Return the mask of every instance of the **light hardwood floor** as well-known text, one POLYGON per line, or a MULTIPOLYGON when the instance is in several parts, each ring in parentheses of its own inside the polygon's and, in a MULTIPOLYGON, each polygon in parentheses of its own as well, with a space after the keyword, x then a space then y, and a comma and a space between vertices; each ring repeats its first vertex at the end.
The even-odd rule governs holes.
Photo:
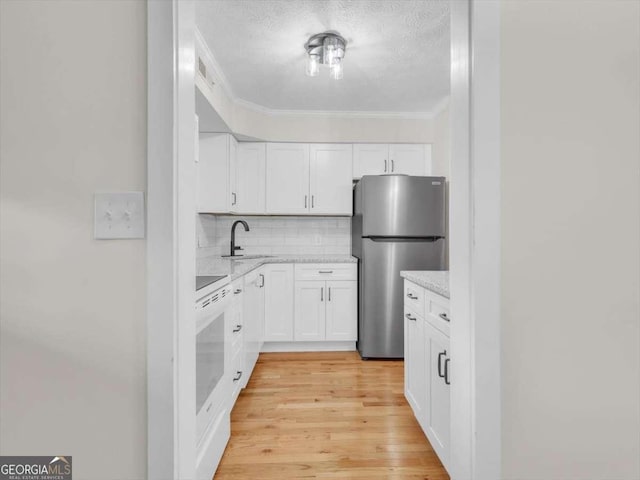
POLYGON ((248 386, 241 394, 232 413, 231 438, 215 476, 216 480, 239 479, 289 479, 316 478, 385 479, 417 479, 444 480, 449 478, 414 417, 403 395, 403 361, 362 361, 356 352, 323 352, 319 353, 266 353, 261 355, 248 386))

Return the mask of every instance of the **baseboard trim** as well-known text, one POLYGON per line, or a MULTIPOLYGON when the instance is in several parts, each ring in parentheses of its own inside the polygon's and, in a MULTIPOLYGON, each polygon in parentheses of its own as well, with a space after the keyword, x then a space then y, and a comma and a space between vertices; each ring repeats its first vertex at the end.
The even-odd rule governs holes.
POLYGON ((334 341, 332 342, 264 342, 262 347, 261 352, 309 352, 332 351, 356 351, 356 342, 350 341, 334 341))

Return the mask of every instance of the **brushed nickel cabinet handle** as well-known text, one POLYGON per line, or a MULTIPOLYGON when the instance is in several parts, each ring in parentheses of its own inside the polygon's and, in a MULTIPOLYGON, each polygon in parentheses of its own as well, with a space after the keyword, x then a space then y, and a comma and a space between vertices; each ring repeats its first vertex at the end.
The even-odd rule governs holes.
POLYGON ((419 297, 415 296, 411 293, 407 293, 407 297, 413 300, 417 300, 418 298, 419 297))
POLYGON ((416 317, 412 317, 408 312, 406 315, 405 313, 405 317, 409 320, 412 321, 416 321, 417 319, 416 317))
POLYGON ((444 374, 442 373, 442 369, 441 360, 443 356, 446 356, 446 350, 444 351, 439 353, 438 356, 437 365, 438 375, 440 378, 444 378, 444 374))
POLYGON ((237 371, 237 376, 233 378, 233 382, 239 381, 242 376, 243 372, 241 371, 237 371))
POLYGON ((450 318, 448 317, 446 313, 441 313, 440 312, 439 317, 445 321, 450 322, 450 318))
POLYGON ((236 328, 231 331, 234 333, 236 333, 241 331, 242 327, 242 325, 236 325, 236 328))
POLYGON ((444 368, 444 377, 445 383, 446 385, 450 385, 449 376, 449 370, 448 366, 450 361, 449 357, 445 359, 444 368))

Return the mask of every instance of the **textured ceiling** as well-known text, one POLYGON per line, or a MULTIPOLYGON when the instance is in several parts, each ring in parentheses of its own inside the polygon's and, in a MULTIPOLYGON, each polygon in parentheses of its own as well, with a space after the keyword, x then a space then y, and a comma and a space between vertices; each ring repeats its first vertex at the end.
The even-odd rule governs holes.
POLYGON ((271 109, 296 110, 415 112, 428 112, 449 94, 449 0, 198 0, 196 4, 196 22, 223 71, 235 95, 239 98, 271 109), (344 79, 337 81, 329 79, 328 71, 323 67, 319 76, 311 78, 304 74, 306 56, 303 45, 310 35, 329 30, 338 31, 348 42, 344 65, 344 79))

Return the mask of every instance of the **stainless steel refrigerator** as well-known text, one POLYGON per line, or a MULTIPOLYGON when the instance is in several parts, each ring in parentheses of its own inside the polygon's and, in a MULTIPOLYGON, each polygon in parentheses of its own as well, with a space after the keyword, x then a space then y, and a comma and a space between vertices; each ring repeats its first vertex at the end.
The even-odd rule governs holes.
POLYGON ((402 270, 441 270, 445 268, 446 190, 445 177, 419 177, 400 175, 383 175, 379 176, 365 176, 354 186, 354 215, 352 219, 352 254, 359 259, 358 337, 357 348, 362 358, 404 358, 403 280, 398 273, 402 270))

